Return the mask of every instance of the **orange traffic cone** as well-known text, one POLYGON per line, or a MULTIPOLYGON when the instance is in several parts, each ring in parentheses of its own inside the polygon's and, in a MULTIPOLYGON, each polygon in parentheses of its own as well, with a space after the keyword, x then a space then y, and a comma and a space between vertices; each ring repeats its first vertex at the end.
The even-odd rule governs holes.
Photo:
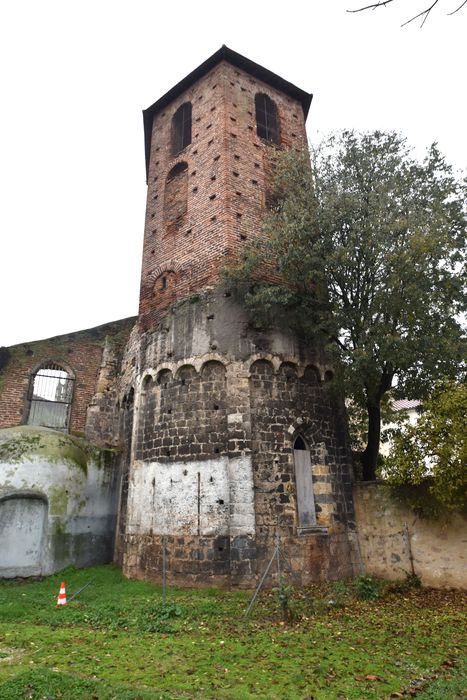
POLYGON ((67 604, 66 597, 65 584, 63 581, 61 584, 60 590, 58 595, 56 607, 63 606, 67 604))

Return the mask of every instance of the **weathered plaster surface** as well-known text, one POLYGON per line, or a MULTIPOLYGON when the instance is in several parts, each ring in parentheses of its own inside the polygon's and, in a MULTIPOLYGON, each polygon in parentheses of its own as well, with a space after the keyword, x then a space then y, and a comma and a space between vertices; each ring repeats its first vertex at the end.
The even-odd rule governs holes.
POLYGON ((71 564, 79 566, 111 560, 117 502, 117 483, 115 470, 112 464, 83 441, 52 430, 25 426, 0 430, 0 537, 3 541, 0 551, 0 576, 7 577, 47 574, 71 564), (33 537, 34 530, 42 534, 33 537), (13 519, 17 527, 11 527, 13 519))
POLYGON ((450 587, 467 588, 467 520, 459 515, 452 518, 449 523, 420 519, 413 512, 392 500, 383 484, 364 484, 358 483, 353 486, 357 529, 363 566, 367 574, 394 580, 400 579, 412 572, 411 557, 412 555, 414 573, 419 576, 424 585, 443 588, 450 587))
POLYGON ((133 465, 129 492, 127 534, 141 534, 171 535, 184 534, 207 536, 226 535, 251 535, 255 532, 254 512, 253 477, 250 456, 231 459, 225 456, 213 460, 166 463, 153 463, 137 462, 133 465))

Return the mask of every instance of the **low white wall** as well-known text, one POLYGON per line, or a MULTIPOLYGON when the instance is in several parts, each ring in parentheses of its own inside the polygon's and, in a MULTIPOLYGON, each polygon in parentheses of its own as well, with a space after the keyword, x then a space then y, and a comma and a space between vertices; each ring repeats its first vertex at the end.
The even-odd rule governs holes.
POLYGON ((84 452, 84 444, 68 435, 43 428, 22 426, 0 430, 0 577, 30 576, 50 573, 70 565, 81 566, 112 561, 117 504, 117 476, 114 466, 99 459, 99 453, 84 452))
POLYGON ((407 573, 411 573, 411 556, 415 574, 419 576, 423 585, 442 588, 467 588, 467 520, 458 514, 448 523, 418 518, 412 511, 391 499, 385 484, 375 483, 356 483, 354 487, 354 499, 358 537, 364 571, 368 574, 392 580, 403 579, 407 573))

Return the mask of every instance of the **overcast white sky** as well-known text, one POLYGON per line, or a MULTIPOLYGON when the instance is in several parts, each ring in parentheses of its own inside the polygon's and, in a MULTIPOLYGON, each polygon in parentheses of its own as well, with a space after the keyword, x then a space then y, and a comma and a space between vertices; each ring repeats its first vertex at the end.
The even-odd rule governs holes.
POLYGON ((460 0, 443 0, 422 29, 415 23, 401 29, 402 21, 423 8, 425 0, 400 0, 376 11, 348 15, 345 10, 360 6, 359 0, 215 1, 160 2, 147 0, 18 0, 0 3, 1 108, 0 113, 0 216, 1 245, 0 290, 0 345, 8 345, 87 328, 137 313, 146 188, 141 112, 224 43, 314 95, 307 125, 311 141, 333 129, 399 129, 420 154, 436 139, 449 161, 459 168, 467 165, 466 112, 466 64, 467 8, 453 17, 445 16, 460 0))

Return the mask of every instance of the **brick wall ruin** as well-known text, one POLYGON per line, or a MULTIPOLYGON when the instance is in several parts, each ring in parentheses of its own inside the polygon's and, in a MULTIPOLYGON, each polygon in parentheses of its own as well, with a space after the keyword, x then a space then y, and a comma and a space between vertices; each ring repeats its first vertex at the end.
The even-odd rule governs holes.
MULTIPOLYGON (((4 358, 0 372, 0 428, 27 424, 30 405, 30 384, 35 372, 47 362, 53 362, 70 372, 74 379, 73 397, 70 416, 69 431, 73 433, 85 433, 89 407, 98 388, 98 381, 101 371, 106 344, 120 352, 136 319, 132 318, 107 324, 94 328, 43 340, 24 343, 3 349, 4 358)), ((91 431, 90 438, 97 438, 96 431, 91 431)))

